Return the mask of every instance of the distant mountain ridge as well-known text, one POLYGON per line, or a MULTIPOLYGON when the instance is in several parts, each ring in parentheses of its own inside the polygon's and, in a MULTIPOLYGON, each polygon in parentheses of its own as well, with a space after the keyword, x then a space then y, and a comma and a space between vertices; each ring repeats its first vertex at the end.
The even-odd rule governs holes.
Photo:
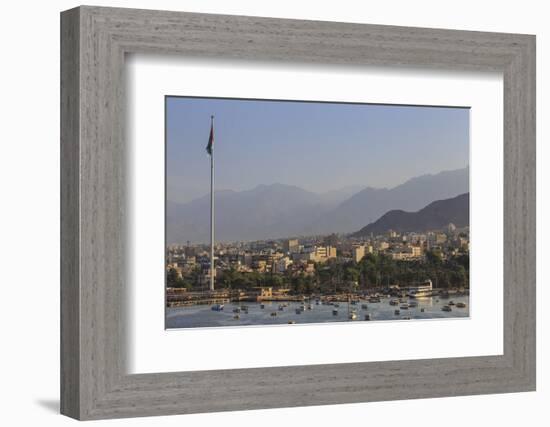
POLYGON ((389 230, 393 230, 399 232, 409 232, 416 231, 421 232, 440 229, 446 227, 449 223, 453 223, 456 227, 464 227, 469 225, 469 193, 465 193, 453 198, 435 201, 431 203, 422 209, 416 212, 406 212, 402 210, 393 210, 386 213, 374 222, 369 224, 352 235, 356 237, 363 237, 372 234, 376 235, 385 233, 389 230))
POLYGON ((345 233, 353 232, 367 224, 374 221, 387 212, 394 209, 399 209, 407 211, 417 211, 431 202, 452 197, 469 191, 469 167, 466 168, 415 177, 398 186, 388 189, 379 189, 368 187, 357 193, 342 203, 335 209, 323 214, 312 225, 312 232, 330 232, 345 233))
MULTIPOLYGON (((330 203, 325 202, 321 196, 315 193, 307 191, 295 186, 280 184, 260 185, 251 190, 237 192, 233 191, 215 192, 215 229, 217 241, 241 241, 266 239, 302 233, 312 215, 317 215, 333 207, 330 203)), ((210 199, 209 195, 184 204, 172 203, 167 203, 167 243, 185 242, 188 240, 195 243, 200 242, 208 242, 210 230, 210 199)))
MULTIPOLYGON (((354 186, 321 194, 314 193, 295 186, 283 184, 260 185, 250 190, 242 191, 225 190, 215 192, 216 211, 216 241, 246 241, 288 237, 293 236, 336 233, 351 233, 372 222, 388 211, 395 209, 414 211, 422 208, 433 201, 449 198, 469 191, 469 168, 443 172, 433 175, 425 175, 411 179, 402 184, 390 189, 363 188, 354 186)), ((206 195, 186 203, 166 202, 167 243, 208 243, 210 228, 209 219, 210 197, 206 195)))

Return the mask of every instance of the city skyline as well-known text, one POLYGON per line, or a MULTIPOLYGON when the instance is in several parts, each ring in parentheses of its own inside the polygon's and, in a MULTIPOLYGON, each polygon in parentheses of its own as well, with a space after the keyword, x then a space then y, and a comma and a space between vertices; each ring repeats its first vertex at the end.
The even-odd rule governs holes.
POLYGON ((211 98, 166 97, 167 200, 177 202, 186 202, 208 194, 208 157, 205 150, 211 114, 215 115, 216 153, 216 190, 242 191, 276 183, 295 186, 320 194, 348 187, 392 188, 414 177, 467 167, 469 163, 469 109, 452 107, 398 106, 385 105, 224 99, 211 98), (325 172, 332 168, 339 173, 335 176, 325 172))

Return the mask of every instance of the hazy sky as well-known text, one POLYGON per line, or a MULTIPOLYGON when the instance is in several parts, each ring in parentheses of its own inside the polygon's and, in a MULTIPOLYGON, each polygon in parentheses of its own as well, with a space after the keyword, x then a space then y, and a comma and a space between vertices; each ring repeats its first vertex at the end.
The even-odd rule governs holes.
POLYGON ((246 190, 261 184, 280 183, 294 185, 315 192, 329 191, 352 185, 379 187, 393 187, 415 176, 466 167, 469 162, 469 109, 460 108, 423 107, 328 103, 265 101, 169 97, 166 104, 167 144, 167 179, 168 201, 186 201, 209 193, 210 160, 206 150, 210 128, 210 115, 215 115, 215 141, 214 145, 216 189, 246 190))

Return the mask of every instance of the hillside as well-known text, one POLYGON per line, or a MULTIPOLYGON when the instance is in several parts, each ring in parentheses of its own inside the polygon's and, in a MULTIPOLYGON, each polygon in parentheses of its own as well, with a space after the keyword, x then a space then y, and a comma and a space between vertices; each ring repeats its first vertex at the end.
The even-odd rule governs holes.
POLYGON ((382 234, 391 229, 399 232, 424 231, 440 229, 452 223, 458 227, 469 226, 469 193, 465 193, 453 198, 433 202, 417 212, 408 212, 401 210, 393 210, 386 213, 376 221, 369 224, 352 235, 358 237, 364 236, 382 234))
POLYGON ((388 189, 384 188, 380 189, 368 187, 357 193, 333 209, 324 213, 316 220, 312 222, 312 230, 320 234, 334 232, 339 233, 352 232, 377 219, 386 212, 396 209, 412 212, 420 209, 434 201, 450 198, 469 191, 469 167, 461 169, 441 172, 436 174, 428 174, 413 178, 400 185, 388 189))

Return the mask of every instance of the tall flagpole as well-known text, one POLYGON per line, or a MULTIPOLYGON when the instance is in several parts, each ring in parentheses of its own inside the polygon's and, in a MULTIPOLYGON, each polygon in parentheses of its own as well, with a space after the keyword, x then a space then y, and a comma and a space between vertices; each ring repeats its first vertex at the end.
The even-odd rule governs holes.
MULTIPOLYGON (((211 267, 210 276, 210 290, 213 291, 214 289, 215 264, 214 257, 214 150, 211 146, 210 160, 211 158, 211 179, 210 212, 210 269, 211 267)), ((212 114, 211 119, 211 129, 213 133, 213 121, 214 117, 212 114)))

